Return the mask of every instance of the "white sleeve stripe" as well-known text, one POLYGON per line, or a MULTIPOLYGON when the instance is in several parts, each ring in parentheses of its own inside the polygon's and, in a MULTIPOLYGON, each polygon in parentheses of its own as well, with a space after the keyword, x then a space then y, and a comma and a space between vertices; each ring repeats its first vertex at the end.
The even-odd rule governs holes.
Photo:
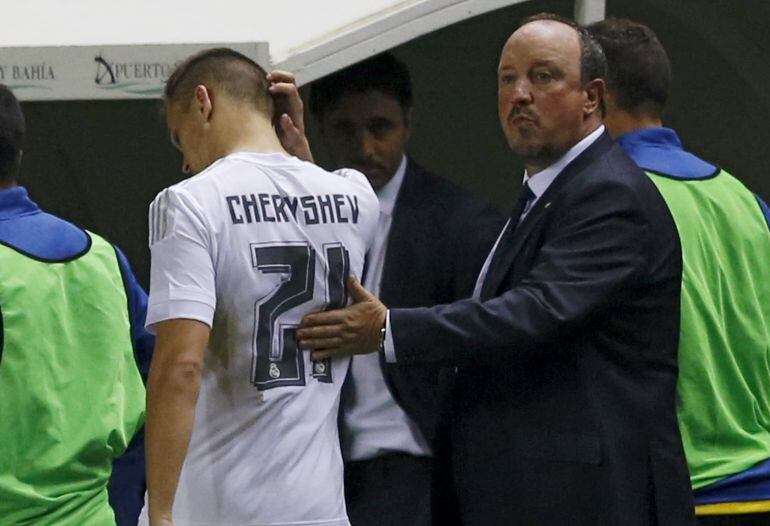
POLYGON ((168 190, 165 190, 162 195, 162 204, 161 213, 159 217, 159 239, 165 238, 166 234, 167 221, 168 205, 168 190))
POLYGON ((149 239, 149 243, 151 246, 154 242, 155 237, 154 232, 155 219, 157 211, 157 202, 153 201, 150 207, 149 239))
POLYGON ((168 203, 168 189, 164 189, 153 202, 150 209, 150 223, 149 227, 150 233, 150 246, 165 237, 168 223, 167 219, 168 203))
POLYGON ((163 239, 166 235, 166 226, 168 210, 169 195, 168 190, 164 190, 162 194, 161 201, 161 206, 159 210, 158 223, 158 240, 163 239))
POLYGON ((157 242, 158 234, 157 229, 158 219, 158 215, 160 211, 161 202, 163 193, 161 193, 156 200, 155 207, 155 212, 153 226, 153 243, 157 242))
POLYGON ((166 231, 165 233, 166 228, 165 228, 168 209, 167 211, 166 201, 164 198, 161 213, 158 218, 158 232, 159 234, 158 239, 162 239, 165 237, 166 231))
POLYGON ((155 237, 154 232, 155 219, 157 211, 157 203, 155 199, 150 205, 149 226, 148 231, 149 229, 149 244, 150 246, 154 244, 155 237))

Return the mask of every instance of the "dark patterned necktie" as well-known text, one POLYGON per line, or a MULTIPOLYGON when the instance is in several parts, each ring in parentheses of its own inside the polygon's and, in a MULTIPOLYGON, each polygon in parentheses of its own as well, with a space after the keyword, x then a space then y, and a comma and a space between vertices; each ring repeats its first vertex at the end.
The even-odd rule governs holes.
POLYGON ((528 211, 529 208, 535 197, 535 195, 527 183, 524 183, 521 190, 516 203, 512 211, 511 218, 511 223, 514 226, 513 231, 515 228, 521 220, 523 214, 528 211))
POLYGON ((505 269, 498 269, 501 260, 507 249, 512 243, 514 234, 517 227, 521 220, 522 216, 529 208, 534 200, 535 196, 527 183, 524 183, 505 229, 498 242, 485 276, 481 295, 482 299, 489 298, 489 293, 487 284, 497 280, 497 274, 505 269))

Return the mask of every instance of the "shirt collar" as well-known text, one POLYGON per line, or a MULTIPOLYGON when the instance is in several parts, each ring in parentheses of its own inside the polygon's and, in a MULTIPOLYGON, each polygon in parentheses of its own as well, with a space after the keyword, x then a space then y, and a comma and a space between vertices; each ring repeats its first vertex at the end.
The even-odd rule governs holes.
POLYGON ((655 127, 636 130, 622 135, 617 138, 617 142, 621 147, 634 161, 637 165, 644 169, 682 179, 701 179, 711 177, 718 171, 717 167, 684 150, 682 144, 675 131, 669 128, 655 127))
POLYGON ((404 155, 393 177, 384 185, 376 191, 380 206, 380 212, 390 216, 393 212, 398 194, 404 178, 407 164, 406 156, 404 155))
POLYGON ((0 191, 0 221, 23 215, 27 215, 41 212, 39 206, 29 198, 26 188, 20 186, 15 187, 0 191))
POLYGON ((542 171, 531 177, 525 171, 524 180, 532 191, 536 199, 542 195, 565 167, 582 153, 601 136, 605 129, 604 125, 599 125, 601 126, 585 137, 571 148, 560 158, 554 163, 542 171))
POLYGON ((651 128, 643 128, 626 133, 617 137, 617 141, 622 147, 629 144, 642 143, 651 146, 656 145, 663 148, 670 149, 682 149, 682 144, 676 133, 673 129, 662 127, 653 127, 651 128))

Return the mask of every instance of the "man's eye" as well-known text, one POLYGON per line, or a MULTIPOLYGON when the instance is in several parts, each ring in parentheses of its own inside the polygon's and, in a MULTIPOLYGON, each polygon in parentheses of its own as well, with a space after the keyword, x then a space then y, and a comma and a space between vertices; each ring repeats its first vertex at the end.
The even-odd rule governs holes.
POLYGON ((393 123, 387 120, 379 120, 371 123, 369 129, 370 133, 376 137, 381 137, 388 133, 393 127, 393 123))
POLYGON ((513 83, 515 79, 515 76, 511 74, 504 74, 499 77, 499 83, 502 85, 507 85, 513 83))
POLYGON ((353 125, 349 123, 342 122, 338 123, 335 123, 333 127, 334 131, 338 134, 342 136, 348 137, 352 137, 355 133, 355 129, 353 125))
POLYGON ((545 82, 549 81, 553 79, 553 75, 550 72, 546 71, 537 71, 533 74, 533 78, 535 82, 545 82))

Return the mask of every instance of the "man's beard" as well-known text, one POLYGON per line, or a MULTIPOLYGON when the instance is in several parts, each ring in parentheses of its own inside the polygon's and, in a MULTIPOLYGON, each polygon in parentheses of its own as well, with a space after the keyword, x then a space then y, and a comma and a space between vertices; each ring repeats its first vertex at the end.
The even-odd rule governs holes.
POLYGON ((550 144, 521 144, 519 145, 511 145, 511 149, 517 157, 521 159, 525 165, 533 165, 542 167, 546 167, 552 164, 567 152, 550 144))

